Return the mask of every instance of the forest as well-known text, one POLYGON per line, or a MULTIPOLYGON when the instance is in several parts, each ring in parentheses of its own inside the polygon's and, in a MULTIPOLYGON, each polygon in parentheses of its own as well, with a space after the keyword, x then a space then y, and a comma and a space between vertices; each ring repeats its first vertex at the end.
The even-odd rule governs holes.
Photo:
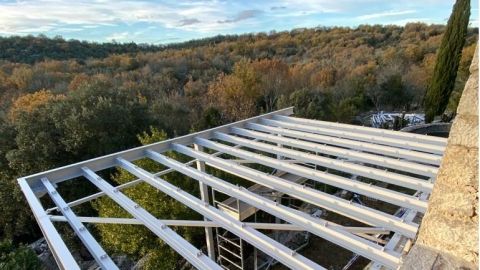
MULTIPOLYGON (((436 61, 435 56, 446 26, 409 23, 403 27, 397 26, 363 25, 355 28, 337 27, 321 27, 288 31, 216 37, 165 46, 108 43, 100 44, 40 36, 0 38, 0 200, 0 239, 4 240, 0 246, 0 258, 12 246, 16 247, 36 241, 41 234, 19 189, 16 178, 102 155, 220 125, 289 106, 295 106, 296 114, 308 118, 358 124, 358 117, 368 112, 380 110, 421 112, 425 91, 436 61)), ((99 225, 96 232, 111 251, 138 258, 151 254, 170 252, 150 237, 131 237, 147 233, 136 227, 124 238, 115 238, 112 232, 122 228, 106 228, 99 225)), ((454 88, 445 114, 450 116, 454 113, 469 73, 468 68, 472 59, 478 38, 478 29, 469 28, 454 88)), ((193 216, 191 212, 172 204, 170 209, 151 206, 154 212, 175 218, 193 216)), ((119 210, 105 202, 104 206, 94 203, 80 210, 101 215, 115 213, 119 210)), ((142 191, 141 187, 129 195, 140 200, 146 200, 145 193, 161 202, 167 201, 166 196, 142 191)), ((152 259, 151 265, 161 265, 168 269, 175 266, 175 253, 159 262, 152 259)), ((76 198, 92 190, 71 190, 66 187, 64 198, 76 198)), ((119 183, 127 182, 130 176, 116 171, 113 177, 119 183)), ((194 240, 199 232, 181 232, 194 240)), ((178 176, 170 181, 180 181, 178 176)))

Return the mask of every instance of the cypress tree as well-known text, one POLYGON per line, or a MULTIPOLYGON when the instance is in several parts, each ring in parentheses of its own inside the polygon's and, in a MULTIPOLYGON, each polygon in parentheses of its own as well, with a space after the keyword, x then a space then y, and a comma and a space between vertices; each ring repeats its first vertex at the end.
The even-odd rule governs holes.
POLYGON ((453 7, 453 10, 448 22, 438 53, 433 75, 428 86, 425 98, 425 119, 427 123, 431 122, 435 116, 443 113, 448 103, 450 95, 454 87, 462 51, 465 42, 470 14, 470 0, 457 0, 453 7))

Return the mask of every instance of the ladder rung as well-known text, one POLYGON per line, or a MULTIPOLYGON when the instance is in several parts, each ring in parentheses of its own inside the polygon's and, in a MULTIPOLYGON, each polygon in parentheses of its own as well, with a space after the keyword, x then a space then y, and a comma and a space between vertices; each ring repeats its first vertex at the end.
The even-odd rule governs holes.
POLYGON ((243 258, 239 255, 234 253, 228 249, 220 245, 219 244, 219 248, 220 248, 226 251, 232 255, 236 257, 241 260, 243 258))
POLYGON ((236 247, 240 248, 242 247, 238 244, 232 241, 231 240, 224 237, 220 235, 217 235, 217 237, 222 238, 220 239, 224 240, 229 243, 236 246, 236 247))
POLYGON ((219 255, 220 260, 223 260, 221 259, 225 260, 231 264, 235 266, 239 269, 243 270, 243 268, 237 264, 233 262, 227 258, 221 255, 219 255))

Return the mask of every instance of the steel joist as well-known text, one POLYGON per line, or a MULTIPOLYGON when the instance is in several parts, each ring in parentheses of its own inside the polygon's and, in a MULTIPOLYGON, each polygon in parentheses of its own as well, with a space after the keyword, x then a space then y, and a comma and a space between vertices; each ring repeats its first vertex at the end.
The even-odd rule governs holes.
POLYGON ((404 207, 417 210, 421 212, 425 212, 427 208, 427 202, 419 200, 411 196, 384 188, 357 181, 350 180, 350 179, 305 167, 297 164, 284 163, 276 159, 264 156, 239 149, 234 149, 228 146, 201 138, 197 138, 196 142, 205 147, 213 149, 239 157, 251 160, 257 163, 307 178, 316 181, 364 195, 404 207))
POLYGON ((374 142, 377 144, 384 145, 393 146, 410 150, 420 151, 428 153, 438 154, 442 155, 446 147, 442 146, 434 145, 430 144, 413 142, 396 139, 372 135, 355 133, 347 131, 342 131, 331 129, 316 127, 309 126, 301 124, 295 124, 287 122, 279 121, 268 119, 263 119, 260 121, 269 125, 314 133, 319 134, 342 138, 350 139, 358 141, 369 142, 374 142))
MULTIPOLYGON (((380 261, 385 265, 392 267, 399 264, 399 258, 391 254, 383 252, 381 247, 337 227, 328 226, 328 222, 313 217, 295 209, 289 208, 271 200, 265 198, 239 186, 235 186, 205 173, 195 170, 176 161, 152 151, 148 151, 148 156, 153 159, 190 177, 203 182, 220 191, 231 196, 246 202, 264 211, 291 223, 302 227, 308 231, 343 247, 348 248, 361 255, 376 261, 380 261)), ((186 151, 188 147, 178 145, 178 148, 174 147, 177 151, 187 154, 192 152, 186 151)))
POLYGON ((107 182, 87 167, 83 167, 84 176, 92 183, 134 217, 139 220, 148 228, 159 237, 180 254, 193 265, 199 269, 223 269, 213 261, 167 226, 159 221, 151 214, 107 182))
POLYGON ((214 157, 202 152, 199 152, 185 146, 174 144, 173 149, 181 153, 203 160, 209 165, 234 175, 241 176, 245 179, 266 186, 304 201, 332 211, 365 223, 390 229, 397 232, 413 237, 416 233, 418 226, 411 224, 407 224, 395 217, 373 209, 359 205, 305 186, 287 181, 281 178, 230 162, 230 161, 214 157))
MULTIPOLYGON (((158 177, 123 159, 119 158, 118 161, 121 167, 173 198, 217 223, 277 260, 294 269, 324 269, 301 255, 292 256, 293 251, 252 228, 237 220, 225 213, 203 201, 158 177)), ((205 183, 208 183, 209 176, 202 172, 175 161, 178 166, 182 166, 184 170, 174 168, 181 173, 188 171, 194 175, 203 175, 199 178, 205 183)), ((149 156, 158 160, 166 157, 149 150, 149 156)))
POLYGON ((347 131, 354 133, 361 134, 365 134, 372 135, 389 138, 412 141, 419 143, 431 144, 433 145, 446 146, 447 140, 444 138, 411 133, 403 132, 398 132, 390 130, 370 128, 368 127, 337 123, 293 117, 277 115, 272 119, 288 122, 314 126, 324 128, 347 131))
POLYGON ((387 234, 393 231, 397 237, 415 238, 419 225, 413 222, 413 215, 425 211, 446 143, 446 139, 427 136, 292 117, 293 108, 282 110, 180 137, 120 152, 21 178, 19 184, 49 245, 60 268, 79 269, 77 265, 51 221, 64 221, 69 223, 99 263, 102 268, 115 269, 110 259, 84 227, 81 222, 144 225, 198 269, 221 269, 215 261, 212 245, 208 257, 173 231, 167 226, 188 226, 205 227, 207 234, 207 243, 213 244, 211 228, 222 227, 287 266, 296 269, 325 269, 309 259, 256 230, 304 230, 389 268, 397 268, 401 263, 399 254, 384 246, 388 239, 376 240, 374 234, 387 234), (131 188, 143 181, 201 214, 204 220, 164 220, 156 218, 120 191, 125 188, 131 188), (289 223, 283 224, 245 223, 208 203, 208 186, 256 209, 262 210, 289 223), (259 186, 265 190, 282 194, 360 222, 373 227, 345 227, 286 206, 249 188, 259 186), (368 199, 386 202, 390 205, 410 209, 408 218, 399 218, 380 208, 376 209, 297 182, 298 179, 311 180, 363 195, 368 199), (105 195, 110 197, 135 218, 99 217, 77 217, 70 208, 105 195), (56 183, 72 179, 83 176, 99 188, 100 192, 67 203, 54 188, 56 183), (172 172, 178 172, 199 181, 203 196, 198 198, 163 180, 159 176, 172 172), (131 182, 114 187, 95 173, 101 169, 121 167, 139 178, 131 182), (249 187, 241 187, 209 174, 205 169, 205 165, 242 178, 256 184, 249 187), (149 173, 131 162, 142 158, 149 158, 169 168, 159 173, 149 173), (183 164, 161 153, 172 150, 189 156, 194 159, 183 164), (52 197, 55 207, 45 210, 38 199, 47 193, 52 197), (250 163, 271 167, 278 175, 269 174, 253 168, 250 163), (408 194, 413 189, 423 194, 420 199, 408 194), (49 216, 52 211, 60 211, 63 216, 49 216), (281 173, 294 176, 296 180, 281 177, 281 173), (326 172, 317 170, 318 166, 330 170, 326 172), (222 153, 234 159, 221 158, 222 153), (373 186, 368 179, 379 182, 373 186), (367 180, 355 180, 357 176, 367 180), (351 175, 352 180, 344 175, 351 175))
POLYGON ((286 137, 282 137, 242 128, 232 127, 231 130, 234 134, 270 142, 301 149, 308 151, 342 158, 350 161, 361 162, 366 164, 370 164, 386 168, 397 170, 429 177, 435 177, 438 172, 438 168, 434 166, 421 164, 380 155, 377 155, 339 147, 324 145, 320 145, 316 143, 286 137))
POLYGON ((333 145, 377 154, 382 155, 405 159, 427 164, 440 165, 442 156, 427 153, 412 151, 386 145, 381 145, 370 142, 365 142, 346 139, 328 136, 306 132, 298 130, 289 129, 255 123, 248 123, 245 127, 260 131, 263 131, 303 140, 311 141, 323 144, 333 145))
POLYGON ((272 145, 253 141, 225 134, 223 133, 217 132, 213 134, 215 138, 228 142, 244 146, 252 149, 259 150, 310 163, 348 173, 361 176, 404 187, 429 193, 433 190, 433 184, 425 180, 374 168, 348 162, 341 160, 324 157, 272 145))
POLYGON ((100 267, 104 269, 119 269, 112 260, 94 238, 73 212, 47 178, 42 178, 42 182, 46 188, 52 200, 57 206, 72 228, 76 234, 91 254, 100 267))

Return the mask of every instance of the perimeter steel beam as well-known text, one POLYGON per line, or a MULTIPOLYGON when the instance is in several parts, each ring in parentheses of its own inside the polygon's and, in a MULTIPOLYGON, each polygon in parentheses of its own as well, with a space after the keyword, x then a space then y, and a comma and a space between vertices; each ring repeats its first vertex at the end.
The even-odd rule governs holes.
POLYGON ((232 127, 231 130, 234 134, 279 144, 306 150, 309 151, 344 158, 348 160, 361 162, 397 170, 429 177, 435 177, 438 172, 438 168, 433 166, 420 164, 413 162, 392 158, 380 155, 373 154, 337 147, 325 145, 318 145, 320 144, 280 136, 272 135, 261 132, 240 128, 232 127))
POLYGON ((415 161, 423 163, 436 165, 439 166, 442 160, 442 156, 432 154, 413 151, 394 147, 375 144, 371 142, 363 142, 346 139, 310 133, 309 132, 293 130, 255 123, 250 123, 246 124, 247 128, 259 131, 266 132, 273 134, 280 134, 284 136, 290 137, 303 140, 311 141, 319 143, 326 144, 368 152, 415 161))
POLYGON ((37 222, 47 242, 49 248, 57 264, 60 269, 65 269, 80 270, 79 266, 68 249, 58 232, 55 228, 46 212, 32 190, 27 182, 24 178, 19 178, 18 182, 22 191, 23 192, 37 222))
MULTIPOLYGON (((328 226, 328 222, 311 216, 307 214, 280 204, 271 200, 267 199, 240 186, 237 187, 211 175, 201 172, 172 159, 153 151, 148 151, 147 156, 160 163, 192 178, 198 181, 202 181, 213 188, 226 194, 236 198, 264 211, 291 223, 302 227, 308 231, 320 237, 372 260, 381 263, 390 267, 398 267, 400 260, 397 256, 384 252, 381 247, 369 241, 349 233, 337 227, 328 226)), ((178 151, 184 154, 191 155, 186 151, 178 151)), ((189 148, 182 145, 178 145, 182 148, 189 148)), ((244 240, 248 240, 237 234, 240 237, 244 240)), ((177 150, 175 145, 173 149, 177 150)))
MULTIPOLYGON (((105 193, 101 191, 96 193, 95 193, 76 200, 67 203, 69 207, 73 207, 98 198, 103 196, 106 194, 105 193)), ((126 188, 132 187, 139 184, 143 182, 143 180, 137 178, 137 179, 131 181, 117 186, 115 187, 119 190, 122 190, 126 188)), ((170 169, 166 169, 159 172, 155 173, 155 176, 159 176, 167 174, 174 171, 174 170, 170 169)), ((50 213, 53 211, 58 210, 58 207, 55 206, 46 210, 46 213, 50 213)), ((199 161, 195 159, 184 163, 187 165, 191 165, 199 161)), ((221 152, 217 152, 212 154, 214 156, 218 156, 222 154, 221 152)), ((236 147, 240 147, 238 146, 233 146, 236 147)))
POLYGON ((309 125, 318 127, 338 130, 349 131, 354 133, 358 133, 370 135, 374 135, 383 137, 403 140, 408 141, 413 141, 418 143, 433 144, 431 145, 446 146, 447 144, 447 139, 440 137, 404 132, 368 127, 338 123, 328 122, 326 121, 314 120, 296 117, 282 116, 274 116, 273 119, 288 122, 309 125))
POLYGON ((208 165, 248 180, 294 197, 309 203, 370 225, 381 227, 397 232, 401 233, 411 238, 415 237, 418 227, 416 224, 407 224, 398 218, 380 211, 366 207, 360 205, 314 189, 295 183, 290 182, 284 179, 277 177, 243 166, 236 164, 224 159, 217 158, 205 153, 196 151, 188 147, 182 145, 174 144, 173 147, 174 150, 189 156, 204 160, 208 165))
POLYGON ((198 137, 210 138, 213 131, 228 131, 230 127, 236 126, 241 127, 250 122, 256 122, 264 118, 269 118, 276 114, 289 115, 293 114, 293 107, 289 107, 281 110, 243 120, 229 124, 171 139, 160 142, 138 147, 104 156, 80 162, 62 167, 23 177, 27 182, 32 190, 37 194, 42 195, 45 191, 41 183, 40 178, 47 177, 53 184, 74 178, 83 176, 82 167, 87 167, 94 171, 98 171, 116 166, 116 158, 121 157, 127 160, 132 161, 143 158, 145 150, 153 150, 158 152, 162 152, 170 150, 170 144, 174 142, 176 143, 189 144, 193 143, 193 138, 198 137))
POLYGON ((54 187, 47 178, 42 178, 42 182, 50 196, 52 200, 57 206, 75 233, 88 250, 98 264, 102 269, 119 269, 113 261, 90 233, 81 222, 66 203, 54 187))
POLYGON ((352 132, 334 130, 292 123, 267 119, 262 119, 261 122, 269 125, 281 127, 291 129, 309 132, 317 134, 325 135, 354 140, 366 142, 374 142, 378 144, 390 146, 394 146, 400 148, 419 151, 441 155, 445 152, 445 146, 441 146, 419 143, 413 142, 370 135, 352 133, 352 132))
POLYGON ((294 159, 348 173, 365 177, 387 183, 415 190, 431 193, 433 188, 433 184, 425 179, 420 179, 400 174, 374 168, 351 163, 340 160, 320 156, 291 149, 280 147, 265 143, 255 142, 251 140, 229 135, 224 133, 215 132, 214 137, 220 140, 244 146, 253 149, 259 150, 270 153, 283 156, 294 159))
POLYGON ((219 150, 220 149, 225 153, 246 159, 248 159, 260 164, 310 179, 315 181, 333 186, 387 202, 400 206, 419 211, 423 213, 426 211, 428 203, 412 196, 384 188, 372 185, 358 181, 354 181, 350 179, 305 167, 297 164, 284 163, 274 158, 264 156, 243 150, 233 148, 223 144, 200 138, 194 140, 199 144, 211 149, 219 150))
MULTIPOLYGON (((194 196, 160 178, 119 157, 117 160, 120 166, 134 175, 142 179, 149 184, 171 197, 220 225, 227 230, 231 232, 285 265, 293 269, 325 269, 310 260, 279 243, 267 236, 248 226, 232 217, 228 214, 206 203, 194 196)), ((207 174, 178 162, 179 166, 186 168, 198 175, 205 175, 207 174)), ((201 178, 204 183, 213 187, 205 176, 201 178)), ((155 153, 163 157, 165 157, 148 149, 148 153, 155 153)), ((185 172, 177 170, 181 173, 185 172)))
MULTIPOLYGON (((142 225, 144 224, 140 221, 133 218, 118 218, 96 217, 77 216, 78 220, 85 223, 115 224, 142 225)), ((300 231, 305 231, 305 229, 296 225, 285 223, 265 223, 245 222, 245 224, 255 229, 266 230, 300 231)), ((210 227, 212 228, 219 227, 221 226, 212 221, 196 220, 170 220, 160 219, 159 221, 168 226, 185 227, 210 227)), ((348 232, 355 234, 389 234, 390 231, 383 228, 373 227, 359 227, 343 226, 331 223, 327 226, 337 227, 348 232)), ((50 216, 50 220, 54 222, 67 222, 67 219, 63 216, 53 215, 55 216, 50 216)))
POLYGON ((84 176, 92 183, 134 217, 139 220, 151 231, 164 241, 184 258, 190 262, 194 266, 199 269, 212 269, 221 270, 222 268, 207 256, 206 256, 199 250, 192 245, 179 235, 157 219, 152 215, 103 179, 90 169, 86 167, 83 167, 84 176))

